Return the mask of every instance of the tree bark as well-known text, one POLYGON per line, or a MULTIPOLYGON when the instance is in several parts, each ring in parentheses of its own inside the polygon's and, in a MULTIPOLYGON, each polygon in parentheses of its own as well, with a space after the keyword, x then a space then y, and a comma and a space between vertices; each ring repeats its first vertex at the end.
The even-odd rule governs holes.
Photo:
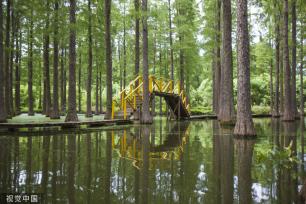
POLYGON ((54 66, 53 75, 53 106, 51 117, 51 119, 60 119, 59 106, 58 96, 59 98, 58 89, 58 73, 59 55, 58 36, 58 14, 59 4, 58 0, 55 0, 54 7, 54 54, 53 52, 54 57, 53 68, 54 66))
POLYGON ((9 72, 9 106, 11 115, 13 118, 15 111, 14 112, 13 94, 13 79, 14 63, 14 59, 15 49, 14 44, 16 37, 16 18, 14 12, 14 1, 11 1, 11 20, 12 18, 11 24, 12 33, 11 31, 10 53, 10 58, 9 67, 10 65, 9 72))
POLYGON ((275 89, 274 106, 274 110, 272 114, 273 117, 278 117, 280 116, 279 109, 279 70, 280 62, 279 64, 280 56, 280 47, 279 45, 280 41, 279 37, 280 33, 279 26, 279 22, 280 21, 276 20, 275 32, 276 36, 275 41, 275 89))
POLYGON ((150 104, 149 81, 149 75, 148 56, 148 35, 147 16, 147 0, 142 0, 142 20, 143 46, 143 101, 142 106, 141 123, 145 124, 149 124, 153 122, 152 117, 150 113, 150 104))
POLYGON ((100 112, 102 115, 103 111, 103 106, 102 102, 103 96, 102 81, 102 71, 100 71, 99 74, 99 78, 100 92, 100 98, 99 96, 100 104, 100 112))
POLYGON ((6 33, 5 50, 4 54, 5 54, 4 60, 5 72, 5 79, 4 77, 5 85, 5 104, 7 116, 7 118, 11 118, 12 117, 12 113, 10 111, 10 100, 9 102, 10 94, 10 68, 9 62, 10 56, 10 41, 11 15, 11 1, 13 0, 7 0, 6 9, 7 9, 6 22, 6 33))
MULTIPOLYGON (((81 113, 82 111, 82 89, 81 91, 82 83, 82 57, 81 52, 80 50, 79 58, 78 73, 78 112, 81 113)), ((81 46, 81 43, 80 44, 81 46)))
MULTIPOLYGON (((0 60, 0 107, 4 107, 2 108, 0 108, 0 122, 6 122, 7 115, 6 110, 4 94, 5 91, 4 86, 5 86, 4 79, 4 65, 3 60, 0 60)), ((3 0, 0 0, 0 59, 3 59, 3 0)))
POLYGON ((284 112, 282 120, 285 121, 293 121, 294 119, 294 115, 292 107, 291 82, 290 84, 291 78, 290 67, 289 60, 289 56, 288 37, 288 0, 284 0, 284 4, 283 9, 284 17, 283 21, 284 25, 283 30, 283 36, 284 62, 285 69, 284 90, 284 112))
POLYGON ((221 71, 221 59, 220 61, 221 53, 220 44, 221 22, 221 1, 219 0, 217 0, 217 4, 216 25, 216 30, 215 41, 216 45, 214 50, 214 54, 213 73, 213 111, 216 113, 214 114, 218 114, 219 106, 220 87, 221 71))
POLYGON ((174 81, 174 64, 173 47, 172 30, 172 24, 171 7, 171 0, 168 0, 168 8, 169 24, 169 34, 170 50, 170 65, 171 69, 170 74, 171 72, 170 76, 170 79, 174 81))
POLYGON ((221 124, 234 124, 235 117, 233 101, 233 74, 232 63, 233 65, 232 58, 232 39, 231 34, 232 30, 231 15, 231 0, 223 0, 222 14, 223 28, 222 56, 221 77, 219 105, 219 111, 218 118, 221 124))
POLYGON ((91 0, 88 0, 88 71, 87 86, 87 90, 86 111, 86 117, 92 117, 92 108, 91 95, 91 91, 92 85, 91 87, 92 81, 92 62, 93 58, 92 51, 92 17, 91 4, 91 0))
POLYGON ((33 8, 31 5, 31 9, 30 26, 29 36, 28 59, 28 96, 29 94, 28 101, 28 114, 29 116, 33 116, 34 114, 34 106, 33 87, 33 25, 34 27, 33 18, 33 8))
POLYGON ((137 77, 139 73, 139 69, 140 53, 140 40, 139 21, 139 6, 139 0, 134 0, 135 12, 136 12, 135 27, 135 77, 137 77))
POLYGON ((20 18, 18 21, 17 30, 17 34, 18 32, 20 32, 19 36, 18 34, 16 36, 16 50, 17 48, 15 59, 15 114, 18 115, 19 115, 21 111, 20 106, 20 73, 21 61, 22 43, 22 37, 20 25, 20 18))
POLYGON ((50 41, 49 32, 49 0, 47 0, 46 3, 46 11, 47 9, 46 16, 46 21, 44 33, 44 73, 44 92, 45 110, 45 114, 48 118, 50 116, 51 108, 51 101, 50 84, 50 80, 49 61, 49 45, 50 41))
POLYGON ((106 71, 107 97, 106 112, 105 119, 111 119, 112 113, 112 56, 111 37, 111 0, 104 0, 105 5, 104 13, 105 11, 105 34, 106 54, 106 71))
POLYGON ((280 84, 279 82, 280 88, 280 115, 283 115, 284 111, 284 74, 283 57, 283 47, 282 38, 280 35, 280 53, 279 51, 280 55, 279 65, 280 75, 280 84))
POLYGON ((296 37, 296 0, 292 0, 291 2, 292 10, 292 18, 291 16, 292 21, 291 25, 292 25, 292 63, 292 73, 291 84, 292 106, 293 116, 297 118, 299 118, 298 110, 297 109, 296 90, 296 40, 297 42, 296 37))
POLYGON ((238 58, 238 88, 237 111, 237 120, 234 132, 235 135, 241 135, 245 136, 250 135, 256 135, 253 123, 251 109, 250 79, 250 68, 249 45, 248 21, 247 4, 247 0, 237 0, 237 28, 238 58))
POLYGON ((303 73, 303 68, 304 62, 303 64, 304 56, 303 50, 304 30, 303 28, 304 24, 303 19, 301 19, 301 42, 300 59, 300 113, 301 121, 304 117, 304 99, 303 86, 304 88, 303 81, 303 77, 304 71, 303 73))
POLYGON ((69 40, 70 38, 69 47, 69 85, 68 92, 69 90, 68 97, 68 112, 65 121, 68 122, 72 121, 70 122, 78 121, 78 118, 76 110, 76 71, 75 73, 76 67, 76 30, 75 26, 76 22, 76 0, 70 0, 70 35, 69 40))
POLYGON ((123 28, 123 89, 127 88, 126 87, 126 68, 127 64, 126 55, 126 7, 125 2, 123 2, 124 6, 124 14, 123 25, 124 23, 123 28))
POLYGON ((66 97, 65 92, 66 87, 65 80, 66 76, 65 75, 66 71, 65 73, 65 65, 64 60, 65 56, 64 55, 65 50, 62 46, 61 51, 61 72, 60 70, 61 74, 60 86, 61 106, 61 115, 65 115, 66 110, 65 107, 65 101, 66 97))

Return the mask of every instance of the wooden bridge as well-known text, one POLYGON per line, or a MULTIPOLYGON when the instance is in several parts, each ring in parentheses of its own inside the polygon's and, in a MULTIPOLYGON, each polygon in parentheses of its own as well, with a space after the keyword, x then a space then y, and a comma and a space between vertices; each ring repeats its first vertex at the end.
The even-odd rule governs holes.
MULTIPOLYGON (((167 79, 163 78, 157 78, 151 74, 149 77, 149 87, 150 101, 152 102, 155 96, 163 97, 176 119, 186 119, 190 118, 190 106, 187 100, 186 94, 184 90, 180 86, 180 80, 176 83, 172 80, 167 79)), ((120 92, 118 96, 113 99, 112 108, 112 118, 122 119, 129 119, 133 117, 135 113, 139 110, 141 115, 141 110, 143 99, 143 80, 142 76, 139 76, 131 82, 127 87, 120 92)))

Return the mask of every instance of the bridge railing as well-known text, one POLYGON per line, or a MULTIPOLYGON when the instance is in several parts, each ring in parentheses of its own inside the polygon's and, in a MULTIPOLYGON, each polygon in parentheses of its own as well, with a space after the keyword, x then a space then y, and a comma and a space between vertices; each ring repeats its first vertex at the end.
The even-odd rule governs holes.
MULTIPOLYGON (((114 118, 116 109, 123 110, 125 120, 127 116, 127 105, 134 110, 138 109, 137 108, 137 100, 143 100, 143 78, 140 74, 132 81, 126 86, 126 88, 119 92, 119 96, 113 98, 112 107, 112 118, 114 118)), ((181 89, 181 81, 174 82, 173 80, 164 78, 162 77, 158 78, 153 75, 149 75, 149 93, 152 94, 156 92, 179 95, 181 98, 184 106, 190 113, 190 106, 188 102, 186 94, 184 90, 185 89, 181 89)))

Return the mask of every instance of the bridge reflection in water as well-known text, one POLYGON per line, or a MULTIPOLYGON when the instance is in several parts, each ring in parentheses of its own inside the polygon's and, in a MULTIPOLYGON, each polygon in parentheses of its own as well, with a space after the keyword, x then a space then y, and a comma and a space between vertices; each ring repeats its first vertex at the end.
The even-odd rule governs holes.
POLYGON ((163 119, 158 119, 150 126, 133 125, 129 126, 122 126, 118 129, 95 131, 76 133, 49 133, 44 136, 40 136, 36 134, 23 136, 10 135, 0 136, 0 192, 23 192, 42 193, 47 203, 152 203, 156 204, 171 203, 269 203, 289 203, 298 202, 298 190, 306 191, 304 156, 303 123, 301 121, 301 128, 295 123, 282 123, 278 120, 262 119, 255 120, 255 126, 258 133, 258 138, 254 140, 233 137, 232 128, 223 128, 219 126, 218 121, 209 120, 205 121, 167 121, 163 119))

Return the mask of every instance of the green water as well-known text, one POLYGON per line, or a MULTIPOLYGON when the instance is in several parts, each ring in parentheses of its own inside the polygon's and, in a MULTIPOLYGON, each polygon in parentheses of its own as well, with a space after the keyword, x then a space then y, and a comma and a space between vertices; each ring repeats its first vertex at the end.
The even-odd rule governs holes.
POLYGON ((36 134, 32 136, 5 135, 0 136, 0 193, 42 193, 45 203, 150 203, 154 204, 165 203, 240 203, 244 204, 253 203, 297 203, 299 192, 304 182, 306 169, 303 164, 304 142, 301 134, 302 124, 299 120, 295 123, 283 123, 277 120, 265 119, 255 119, 255 125, 258 135, 256 139, 247 139, 235 138, 232 134, 232 129, 219 127, 218 122, 213 120, 184 122, 167 121, 163 119, 156 119, 151 126, 134 125, 121 127, 117 130, 95 130, 80 134, 55 132, 40 136, 36 134))

